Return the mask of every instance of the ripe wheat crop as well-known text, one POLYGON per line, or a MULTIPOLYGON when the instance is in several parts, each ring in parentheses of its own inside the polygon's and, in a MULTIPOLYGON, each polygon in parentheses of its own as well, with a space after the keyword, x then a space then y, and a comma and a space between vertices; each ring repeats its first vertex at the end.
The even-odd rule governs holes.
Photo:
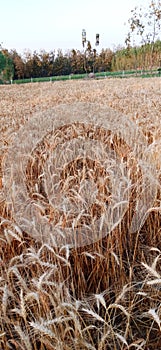
POLYGON ((160 235, 161 231, 161 128, 160 117, 161 109, 160 94, 161 82, 159 77, 149 79, 131 79, 123 80, 107 79, 99 81, 71 81, 51 83, 5 86, 0 86, 0 257, 0 348, 6 350, 12 349, 53 350, 89 349, 94 350, 157 349, 161 348, 161 267, 160 263, 161 249, 160 235))

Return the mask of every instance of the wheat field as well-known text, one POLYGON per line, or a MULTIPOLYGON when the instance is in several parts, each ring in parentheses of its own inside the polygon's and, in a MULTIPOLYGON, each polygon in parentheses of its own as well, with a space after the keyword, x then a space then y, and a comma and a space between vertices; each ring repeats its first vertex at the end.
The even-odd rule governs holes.
POLYGON ((129 349, 156 350, 161 348, 161 243, 160 239, 161 227, 161 78, 121 79, 87 80, 0 86, 0 306, 0 349, 51 350, 125 350, 129 349))

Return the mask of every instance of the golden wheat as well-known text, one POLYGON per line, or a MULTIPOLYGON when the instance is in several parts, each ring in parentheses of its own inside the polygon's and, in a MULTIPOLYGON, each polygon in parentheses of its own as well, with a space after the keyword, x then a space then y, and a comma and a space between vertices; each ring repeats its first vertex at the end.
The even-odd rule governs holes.
POLYGON ((161 173, 160 78, 144 80, 140 79, 69 82, 33 84, 0 88, 1 101, 0 112, 1 119, 0 184, 0 267, 1 271, 0 284, 0 349, 57 349, 91 349, 95 350, 124 349, 159 349, 161 345, 160 324, 160 288, 161 272, 160 265, 161 245, 160 241, 161 225, 161 173))

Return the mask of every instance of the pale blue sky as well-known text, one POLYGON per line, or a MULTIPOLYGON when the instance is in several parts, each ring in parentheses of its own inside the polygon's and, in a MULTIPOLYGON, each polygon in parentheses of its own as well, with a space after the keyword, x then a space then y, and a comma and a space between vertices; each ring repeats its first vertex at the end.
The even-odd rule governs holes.
POLYGON ((120 44, 123 45, 128 28, 124 24, 130 16, 130 10, 137 5, 147 4, 148 0, 60 0, 1 0, 0 11, 0 42, 4 42, 2 46, 8 49, 15 49, 21 54, 25 49, 38 50, 44 49, 47 51, 60 48, 65 51, 73 48, 82 50, 81 34, 84 27, 87 33, 87 39, 90 40, 93 46, 95 45, 95 35, 98 31, 100 35, 100 44, 99 48, 112 48, 120 44))

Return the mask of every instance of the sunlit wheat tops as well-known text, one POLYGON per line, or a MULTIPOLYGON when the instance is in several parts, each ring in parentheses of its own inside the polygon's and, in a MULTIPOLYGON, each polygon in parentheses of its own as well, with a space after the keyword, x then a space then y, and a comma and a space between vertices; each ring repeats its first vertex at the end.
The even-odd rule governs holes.
POLYGON ((85 81, 33 84, 18 86, 0 86, 0 133, 0 310, 0 349, 65 350, 79 349, 104 350, 147 349, 156 350, 161 349, 161 320, 160 299, 161 270, 160 266, 161 248, 160 238, 161 228, 161 170, 160 79, 154 79, 85 81))

